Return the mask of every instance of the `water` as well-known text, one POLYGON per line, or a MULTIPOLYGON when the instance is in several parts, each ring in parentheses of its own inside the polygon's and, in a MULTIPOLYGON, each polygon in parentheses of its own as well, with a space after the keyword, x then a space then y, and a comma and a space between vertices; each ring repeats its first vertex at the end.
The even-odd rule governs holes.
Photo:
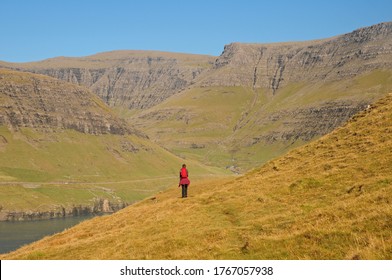
POLYGON ((64 218, 53 219, 47 220, 27 221, 23 222, 0 222, 0 254, 5 253, 16 250, 22 246, 33 242, 41 239, 46 236, 63 231, 64 229, 69 228, 81 222, 82 221, 93 217, 94 216, 80 216, 64 218))

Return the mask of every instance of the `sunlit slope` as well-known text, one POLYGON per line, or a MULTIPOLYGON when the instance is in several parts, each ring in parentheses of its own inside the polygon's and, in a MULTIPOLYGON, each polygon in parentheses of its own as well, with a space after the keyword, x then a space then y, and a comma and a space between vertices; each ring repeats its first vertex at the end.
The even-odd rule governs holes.
POLYGON ((305 146, 298 148, 279 158, 234 180, 191 185, 189 199, 179 199, 179 190, 174 188, 125 209, 111 216, 93 219, 54 236, 47 238, 9 254, 0 256, 4 259, 392 259, 392 209, 391 205, 392 189, 392 94, 379 101, 366 111, 355 116, 343 127, 305 146))
POLYGON ((374 101, 392 90, 392 72, 388 70, 377 70, 351 79, 345 79, 337 81, 302 82, 292 83, 280 88, 274 93, 268 89, 239 86, 228 87, 224 86, 198 87, 191 88, 150 109, 133 116, 130 121, 137 127, 148 134, 150 138, 167 148, 172 152, 181 156, 198 160, 210 165, 229 169, 235 172, 242 172, 263 164, 269 160, 285 153, 291 149, 318 138, 330 132, 335 128, 343 124, 353 115, 374 101))

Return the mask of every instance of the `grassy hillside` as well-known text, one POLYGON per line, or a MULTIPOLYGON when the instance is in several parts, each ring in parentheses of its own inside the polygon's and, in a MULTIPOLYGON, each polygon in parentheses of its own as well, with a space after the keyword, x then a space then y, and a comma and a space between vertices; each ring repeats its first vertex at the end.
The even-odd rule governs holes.
POLYGON ((275 160, 269 162, 263 166, 233 180, 223 180, 191 185, 189 199, 179 199, 179 189, 174 187, 110 216, 93 219, 56 235, 44 239, 6 255, 0 255, 1 259, 392 259, 392 209, 391 205, 392 189, 392 95, 390 94, 375 104, 368 110, 357 115, 345 126, 305 146, 298 148, 275 160))

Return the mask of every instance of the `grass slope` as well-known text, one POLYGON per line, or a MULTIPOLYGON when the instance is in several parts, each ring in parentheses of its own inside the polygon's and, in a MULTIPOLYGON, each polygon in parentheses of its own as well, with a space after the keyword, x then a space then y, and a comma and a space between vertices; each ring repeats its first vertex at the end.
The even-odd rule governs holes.
POLYGON ((284 156, 269 162, 263 166, 233 180, 223 180, 200 184, 193 184, 190 189, 191 196, 187 199, 179 199, 179 189, 173 188, 127 208, 111 216, 96 218, 58 234, 29 245, 9 254, 1 255, 1 259, 392 259, 392 209, 391 205, 392 189, 392 94, 373 104, 372 109, 357 115, 345 126, 305 146, 293 150, 284 156))

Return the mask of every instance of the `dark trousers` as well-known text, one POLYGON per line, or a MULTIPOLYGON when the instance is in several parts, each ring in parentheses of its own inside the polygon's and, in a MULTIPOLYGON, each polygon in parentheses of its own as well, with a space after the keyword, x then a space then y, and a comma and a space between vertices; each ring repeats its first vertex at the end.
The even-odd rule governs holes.
POLYGON ((187 197, 187 190, 188 186, 189 185, 185 184, 180 185, 182 186, 182 198, 187 197))

